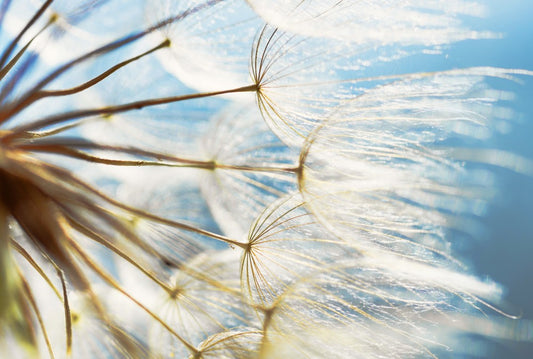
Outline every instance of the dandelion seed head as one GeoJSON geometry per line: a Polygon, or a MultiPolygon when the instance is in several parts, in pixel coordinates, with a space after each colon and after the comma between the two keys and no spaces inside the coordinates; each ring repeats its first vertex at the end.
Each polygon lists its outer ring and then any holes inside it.
{"type": "Polygon", "coordinates": [[[474,24],[473,18],[486,16],[484,5],[471,1],[311,1],[214,0],[166,1],[87,0],[79,2],[29,0],[0,2],[0,37],[5,45],[0,52],[0,280],[0,353],[16,357],[181,358],[359,357],[364,358],[435,357],[458,346],[472,335],[527,341],[529,320],[520,320],[503,310],[505,289],[491,279],[479,279],[455,250],[481,232],[477,217],[485,215],[499,192],[493,166],[531,176],[531,160],[489,143],[494,134],[504,134],[515,126],[512,86],[533,74],[527,70],[486,67],[401,74],[395,64],[415,54],[437,56],[458,40],[493,39],[499,35],[474,24]],[[509,330],[515,322],[526,328],[509,330]]]}

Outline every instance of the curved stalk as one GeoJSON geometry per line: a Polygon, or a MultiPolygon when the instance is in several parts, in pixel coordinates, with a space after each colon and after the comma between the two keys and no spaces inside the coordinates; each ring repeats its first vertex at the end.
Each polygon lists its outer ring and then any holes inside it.
{"type": "Polygon", "coordinates": [[[42,334],[51,359],[55,358],[46,328],[43,321],[42,316],[30,286],[20,271],[19,270],[19,275],[21,279],[23,291],[24,291],[25,295],[29,302],[37,318],[37,320],[41,329],[42,334]]]}
{"type": "Polygon", "coordinates": [[[109,285],[124,295],[155,320],[177,339],[192,353],[196,353],[197,351],[195,347],[184,339],[176,332],[162,319],[156,314],[136,299],[118,284],[116,280],[112,278],[112,276],[94,262],[80,247],[77,243],[69,238],[69,245],[78,255],[81,260],[85,263],[103,280],[109,285]]]}
{"type": "Polygon", "coordinates": [[[10,245],[37,271],[37,272],[45,281],[54,292],[58,299],[63,300],[59,291],[44,271],[39,265],[23,247],[11,238],[10,245]]]}
{"type": "Polygon", "coordinates": [[[5,51],[0,59],[0,67],[4,68],[3,67],[9,57],[18,44],[18,43],[24,35],[33,25],[43,14],[46,10],[52,3],[55,0],[47,0],[38,10],[30,20],[25,26],[13,40],[5,51]]]}
{"type": "Polygon", "coordinates": [[[66,156],[95,163],[99,163],[117,166],[156,166],[197,168],[211,170],[219,169],[249,172],[274,172],[299,173],[300,167],[264,166],[230,165],[219,163],[215,161],[203,161],[174,156],[162,153],[154,152],[130,147],[126,147],[103,145],[90,142],[73,139],[72,142],[68,139],[55,139],[46,143],[40,144],[39,142],[19,145],[16,147],[26,151],[50,153],[66,156]],[[157,161],[141,160],[121,160],[109,159],[89,154],[78,150],[80,148],[103,151],[107,151],[130,155],[155,158],[157,161]]]}
{"type": "Polygon", "coordinates": [[[129,64],[138,60],[160,49],[168,47],[170,44],[170,40],[164,40],[163,42],[149,50],[141,54],[121,62],[115,65],[101,74],[82,84],[69,89],[59,90],[43,90],[36,92],[28,99],[29,103],[28,105],[40,99],[48,97],[53,97],[66,96],[78,93],[87,89],[95,85],[108,77],[115,72],[129,64]]]}
{"type": "MultiPolygon", "coordinates": [[[[178,96],[166,97],[143,100],[133,102],[124,104],[99,108],[81,110],[73,111],[57,115],[53,115],[31,123],[15,127],[12,133],[5,137],[12,138],[16,138],[20,135],[28,131],[35,131],[52,125],[64,123],[73,120],[99,115],[108,115],[126,112],[134,110],[139,110],[143,108],[189,100],[216,96],[225,94],[247,92],[256,92],[258,88],[255,84],[232,89],[210,92],[190,94],[178,96]]],[[[0,116],[0,121],[3,119],[0,116]]]]}
{"type": "MultiPolygon", "coordinates": [[[[162,28],[182,19],[203,9],[211,6],[223,0],[212,0],[187,10],[177,15],[171,16],[144,30],[131,34],[102,46],[79,57],[63,65],[44,78],[17,101],[6,106],[4,110],[0,115],[0,123],[3,123],[24,109],[32,103],[34,94],[41,90],[47,85],[60,76],[77,65],[95,57],[103,55],[123,47],[136,41],[162,28]]],[[[47,3],[50,3],[54,0],[48,0],[47,3]]]]}

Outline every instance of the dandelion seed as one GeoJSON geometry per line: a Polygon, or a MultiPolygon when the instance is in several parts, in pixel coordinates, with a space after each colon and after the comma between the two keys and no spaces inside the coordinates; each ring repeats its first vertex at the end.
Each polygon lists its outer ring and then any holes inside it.
{"type": "Polygon", "coordinates": [[[383,251],[366,251],[328,234],[305,209],[305,205],[295,197],[283,199],[271,206],[252,227],[249,245],[244,252],[241,261],[241,284],[257,307],[265,337],[261,351],[267,351],[270,356],[292,355],[344,357],[349,352],[356,357],[401,357],[419,355],[433,356],[433,349],[440,345],[436,339],[437,331],[433,326],[446,324],[448,316],[459,313],[490,312],[500,315],[486,300],[498,301],[501,292],[497,285],[480,281],[453,269],[436,268],[431,264],[422,264],[398,255],[392,255],[383,251]],[[396,344],[392,347],[378,342],[396,344]]]}
{"type": "Polygon", "coordinates": [[[210,91],[244,86],[249,83],[247,72],[248,55],[257,27],[261,25],[258,17],[248,7],[244,1],[212,1],[210,6],[206,6],[206,1],[196,0],[177,2],[162,0],[147,5],[147,17],[156,20],[166,16],[170,13],[179,13],[195,6],[203,6],[201,18],[207,21],[199,21],[195,16],[178,23],[171,24],[161,30],[161,34],[172,42],[167,51],[158,54],[161,64],[170,72],[190,87],[203,91],[210,91]]]}
{"type": "MultiPolygon", "coordinates": [[[[249,319],[249,307],[242,299],[239,292],[235,256],[234,252],[217,253],[215,258],[206,251],[179,269],[171,279],[170,287],[172,291],[164,293],[157,304],[157,312],[177,331],[183,334],[186,340],[192,343],[201,343],[212,335],[240,326],[247,326],[249,319]]],[[[177,356],[186,357],[187,353],[177,354],[181,344],[158,326],[154,326],[150,333],[151,343],[154,348],[158,348],[164,357],[169,357],[168,353],[173,353],[177,356]]]]}
{"type": "Polygon", "coordinates": [[[446,230],[450,228],[468,230],[468,216],[482,214],[492,192],[486,189],[492,185],[489,173],[466,169],[464,161],[452,160],[448,143],[466,137],[477,137],[483,141],[495,131],[495,123],[508,120],[504,111],[498,111],[501,101],[482,81],[484,76],[508,76],[505,70],[489,69],[474,69],[461,71],[428,75],[400,80],[373,88],[343,106],[310,137],[302,153],[303,170],[300,179],[300,189],[312,207],[312,212],[335,234],[345,239],[355,236],[358,244],[363,246],[376,244],[415,259],[432,261],[449,256],[450,243],[446,239],[446,230]]]}

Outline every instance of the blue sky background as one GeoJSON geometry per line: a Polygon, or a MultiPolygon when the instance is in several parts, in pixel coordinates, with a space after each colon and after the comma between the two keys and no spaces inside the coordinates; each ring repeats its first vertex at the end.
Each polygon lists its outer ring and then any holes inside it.
{"type": "MultiPolygon", "coordinates": [[[[504,286],[507,291],[507,310],[516,313],[523,312],[523,317],[533,320],[533,178],[506,170],[494,169],[503,192],[498,200],[492,203],[485,218],[481,219],[487,229],[484,237],[463,249],[464,256],[471,259],[471,264],[479,275],[487,275],[504,286]]],[[[467,41],[451,46],[447,52],[450,67],[461,67],[485,65],[533,70],[533,2],[529,0],[519,0],[503,1],[487,1],[490,11],[488,28],[503,33],[504,39],[467,41]]],[[[524,85],[513,86],[517,98],[511,105],[517,112],[518,123],[514,124],[510,133],[493,137],[491,146],[516,153],[533,160],[533,78],[524,78],[524,85]]],[[[490,346],[489,358],[533,358],[533,343],[518,343],[499,341],[490,346]]],[[[529,326],[529,335],[533,342],[533,328],[529,326]]]]}
{"type": "MultiPolygon", "coordinates": [[[[479,219],[485,230],[475,238],[464,243],[454,244],[456,252],[462,260],[469,264],[472,270],[482,278],[487,277],[501,284],[505,291],[505,301],[502,309],[511,314],[519,314],[533,322],[533,177],[496,167],[490,167],[501,193],[490,205],[485,216],[479,219]]],[[[483,2],[489,10],[488,17],[480,19],[468,19],[464,24],[478,30],[488,30],[502,34],[502,39],[474,40],[464,41],[443,47],[441,55],[409,57],[373,68],[376,74],[391,72],[401,73],[484,66],[533,70],[533,0],[488,0],[483,2]]],[[[510,132],[493,136],[484,146],[514,153],[533,161],[533,77],[524,76],[521,83],[512,83],[508,88],[504,88],[506,81],[497,82],[495,88],[513,91],[516,99],[506,104],[515,111],[510,132]]],[[[533,359],[533,323],[528,328],[529,342],[495,340],[489,344],[486,354],[487,358],[524,359],[533,359]]],[[[465,342],[465,350],[479,338],[473,338],[472,343],[465,342]]],[[[458,358],[457,354],[450,354],[454,358],[458,358]]]]}
{"type": "MultiPolygon", "coordinates": [[[[523,317],[533,320],[533,178],[501,170],[498,177],[503,188],[503,198],[492,205],[484,221],[489,229],[488,236],[485,241],[476,243],[467,252],[478,272],[487,274],[507,288],[507,299],[516,312],[523,311],[523,317]]],[[[472,61],[497,66],[519,68],[533,70],[533,2],[526,0],[503,1],[491,8],[498,11],[491,16],[491,28],[504,33],[505,38],[497,41],[482,41],[459,44],[455,49],[462,63],[469,65],[472,61]],[[469,52],[468,56],[460,56],[469,52]]],[[[533,79],[527,79],[523,86],[517,86],[518,91],[514,108],[521,113],[522,124],[517,124],[509,134],[493,139],[498,148],[505,148],[533,160],[533,79]]],[[[495,345],[491,354],[491,358],[533,358],[533,343],[502,343],[495,345]]],[[[530,330],[529,335],[533,340],[533,334],[530,330]]]]}

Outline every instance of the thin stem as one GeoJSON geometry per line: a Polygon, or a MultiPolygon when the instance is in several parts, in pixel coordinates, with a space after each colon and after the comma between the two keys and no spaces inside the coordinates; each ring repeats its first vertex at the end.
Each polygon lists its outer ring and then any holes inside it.
{"type": "Polygon", "coordinates": [[[141,54],[119,63],[107,70],[101,74],[86,82],[78,86],[69,89],[59,90],[44,90],[36,92],[29,97],[27,101],[26,106],[37,101],[37,100],[48,97],[66,96],[78,93],[95,85],[123,67],[148,55],[158,50],[170,46],[170,40],[166,40],[161,43],[153,48],[141,54]]]}
{"type": "Polygon", "coordinates": [[[195,347],[183,338],[169,326],[166,322],[136,299],[118,284],[116,280],[109,274],[94,262],[80,247],[76,242],[69,238],[68,244],[77,252],[81,260],[85,263],[103,280],[109,285],[124,295],[149,315],[167,330],[171,334],[175,337],[192,353],[196,353],[197,351],[195,347]]]}
{"type": "MultiPolygon", "coordinates": [[[[161,259],[166,258],[148,243],[144,241],[136,234],[128,223],[124,223],[124,219],[119,216],[115,213],[109,210],[84,199],[80,201],[81,206],[85,208],[88,212],[93,214],[110,228],[120,233],[122,237],[128,240],[128,242],[132,243],[147,253],[149,253],[157,258],[161,259]]],[[[78,211],[70,209],[68,205],[59,202],[55,202],[61,209],[67,221],[71,220],[80,223],[84,222],[83,217],[80,217],[78,211]]],[[[89,224],[85,223],[85,227],[89,228],[89,224]]]]}
{"type": "Polygon", "coordinates": [[[82,125],[88,120],[85,119],[62,126],[53,129],[53,130],[37,132],[27,132],[22,135],[18,136],[19,139],[28,139],[35,140],[45,138],[73,129],[82,125]]]}
{"type": "Polygon", "coordinates": [[[0,80],[2,80],[17,63],[22,56],[27,50],[32,43],[45,29],[55,21],[55,18],[51,18],[49,22],[34,36],[29,40],[23,48],[19,50],[15,56],[11,59],[9,63],[0,70],[0,80]]]}
{"type": "Polygon", "coordinates": [[[239,171],[252,172],[269,172],[269,173],[273,172],[294,173],[298,173],[300,169],[297,167],[281,167],[283,166],[275,167],[269,167],[267,166],[263,167],[255,166],[233,165],[228,165],[217,163],[215,163],[215,168],[220,169],[235,170],[239,171]]]}
{"type": "Polygon", "coordinates": [[[39,142],[19,145],[16,147],[27,151],[52,153],[96,163],[100,163],[118,166],[156,166],[179,167],[197,168],[211,170],[219,169],[243,171],[248,172],[274,172],[297,173],[300,171],[300,167],[284,167],[280,166],[272,167],[237,165],[228,165],[219,163],[215,161],[202,161],[173,156],[157,152],[147,151],[141,149],[126,147],[104,145],[77,139],[65,138],[55,138],[50,141],[39,145],[39,142]],[[121,160],[109,159],[92,155],[77,150],[77,148],[82,148],[103,151],[108,151],[137,156],[148,157],[152,157],[158,161],[136,160],[121,160]]]}
{"type": "MultiPolygon", "coordinates": [[[[210,232],[184,223],[173,221],[125,204],[110,197],[89,184],[81,180],[75,176],[69,171],[59,167],[53,166],[44,162],[39,162],[38,166],[40,171],[46,171],[47,175],[56,178],[62,178],[62,181],[77,189],[85,194],[83,197],[78,193],[73,191],[68,194],[77,197],[83,203],[87,203],[85,196],[91,194],[98,197],[114,207],[124,210],[128,214],[176,228],[206,236],[229,244],[238,246],[242,248],[246,248],[247,244],[236,241],[222,235],[210,232]]],[[[87,207],[92,210],[96,210],[95,205],[87,207]]],[[[98,211],[104,210],[101,207],[98,211]]]]}
{"type": "Polygon", "coordinates": [[[89,238],[102,245],[121,257],[134,266],[168,293],[172,292],[172,290],[169,286],[164,283],[153,274],[142,266],[139,263],[103,237],[89,228],[78,222],[73,219],[69,218],[69,224],[75,229],[89,238]]]}
{"type": "Polygon", "coordinates": [[[66,156],[97,163],[101,163],[119,166],[144,166],[148,165],[155,166],[170,166],[172,167],[181,166],[197,168],[214,169],[216,165],[213,161],[201,161],[172,156],[165,154],[133,148],[116,146],[103,145],[76,139],[68,139],[53,139],[57,144],[53,143],[49,144],[47,143],[41,144],[37,143],[23,144],[16,147],[26,151],[52,153],[66,156]],[[120,160],[108,159],[78,151],[78,148],[90,149],[94,150],[116,152],[123,154],[146,157],[151,157],[158,161],[136,160],[120,160]],[[169,162],[160,162],[164,160],[169,162]]]}
{"type": "Polygon", "coordinates": [[[1,87],[0,96],[0,103],[2,103],[2,112],[0,112],[0,119],[4,114],[3,110],[7,109],[5,103],[9,103],[5,100],[10,97],[9,96],[14,94],[16,87],[23,83],[22,79],[32,68],[36,63],[38,59],[38,53],[29,53],[24,59],[21,63],[17,64],[16,68],[13,75],[6,81],[2,81],[3,83],[1,87]]]}
{"type": "MultiPolygon", "coordinates": [[[[0,116],[0,123],[4,122],[28,106],[32,102],[28,102],[35,93],[41,90],[48,84],[60,76],[67,71],[73,68],[77,65],[89,59],[106,54],[136,41],[166,26],[183,19],[190,15],[215,4],[223,0],[212,0],[189,9],[177,15],[172,16],[146,29],[121,38],[105,45],[85,54],[65,64],[54,71],[47,76],[31,89],[19,100],[5,107],[3,112],[0,116]]],[[[46,2],[52,2],[50,0],[46,2]]]]}
{"type": "Polygon", "coordinates": [[[159,105],[195,99],[210,97],[225,94],[247,92],[256,92],[258,88],[256,84],[227,90],[192,94],[178,96],[166,97],[143,100],[133,102],[124,104],[93,109],[79,110],[51,116],[29,124],[19,126],[14,128],[12,133],[5,138],[17,137],[22,134],[28,131],[35,131],[45,127],[77,119],[98,115],[108,115],[125,112],[133,110],[139,110],[145,107],[149,107],[159,105]]]}
{"type": "Polygon", "coordinates": [[[0,67],[3,67],[20,40],[24,35],[42,15],[46,10],[50,6],[54,0],[47,0],[38,10],[35,14],[25,26],[19,33],[15,39],[13,40],[5,51],[0,59],[0,67]]]}
{"type": "Polygon", "coordinates": [[[18,243],[12,239],[11,239],[10,243],[13,248],[32,266],[51,288],[59,299],[63,300],[58,290],[55,286],[50,279],[39,265],[23,247],[18,243]]]}
{"type": "Polygon", "coordinates": [[[63,271],[59,268],[57,268],[57,272],[61,281],[63,293],[63,301],[65,318],[66,332],[66,348],[67,356],[70,357],[72,350],[72,323],[70,307],[69,303],[68,296],[65,279],[63,271]]]}
{"type": "MultiPolygon", "coordinates": [[[[139,167],[144,166],[182,167],[212,170],[219,169],[240,171],[249,172],[268,172],[299,173],[299,167],[266,167],[235,165],[229,165],[218,163],[214,161],[200,161],[177,158],[173,158],[169,156],[162,155],[157,157],[167,157],[162,159],[169,160],[173,162],[166,162],[142,160],[118,160],[105,158],[92,155],[67,147],[50,145],[42,146],[36,145],[20,146],[20,147],[29,151],[51,153],[87,161],[88,162],[104,164],[116,166],[139,167]]],[[[122,153],[127,153],[130,151],[125,151],[122,153]]]]}
{"type": "Polygon", "coordinates": [[[28,300],[36,316],[48,350],[50,358],[53,359],[55,358],[49,338],[47,332],[46,327],[44,324],[41,314],[34,296],[28,283],[20,272],[19,270],[19,275],[22,280],[23,289],[28,300]]]}
{"type": "Polygon", "coordinates": [[[213,165],[208,162],[197,164],[180,164],[142,160],[121,160],[109,159],[88,154],[71,148],[58,146],[47,146],[44,149],[42,145],[37,147],[33,146],[33,148],[29,151],[39,152],[52,153],[77,159],[93,163],[97,163],[116,166],[138,167],[145,166],[181,167],[206,168],[212,169],[213,165]]]}

